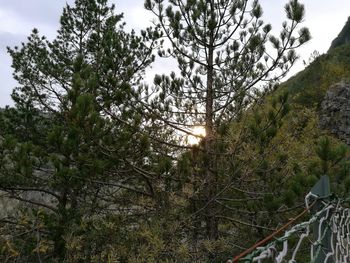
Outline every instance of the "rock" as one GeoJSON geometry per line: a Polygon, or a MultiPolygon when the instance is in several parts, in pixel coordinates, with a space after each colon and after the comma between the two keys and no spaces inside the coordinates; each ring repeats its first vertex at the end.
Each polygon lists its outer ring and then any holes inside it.
{"type": "Polygon", "coordinates": [[[348,145],[350,145],[350,84],[343,82],[341,82],[330,87],[321,105],[320,124],[320,128],[325,129],[343,141],[348,145]]]}

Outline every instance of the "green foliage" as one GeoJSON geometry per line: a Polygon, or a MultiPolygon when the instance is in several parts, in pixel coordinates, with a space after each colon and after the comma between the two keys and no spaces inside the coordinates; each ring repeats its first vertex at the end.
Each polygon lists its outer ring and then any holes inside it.
{"type": "MultiPolygon", "coordinates": [[[[193,260],[202,260],[202,255],[196,251],[202,250],[201,241],[206,240],[204,249],[209,261],[224,261],[224,250],[215,246],[219,240],[225,240],[225,234],[220,231],[221,225],[233,218],[229,216],[230,206],[220,200],[230,198],[232,186],[238,184],[237,189],[245,189],[246,185],[241,185],[245,177],[261,180],[261,184],[252,186],[251,192],[260,190],[261,185],[269,180],[267,169],[271,165],[266,150],[277,135],[283,119],[288,112],[287,94],[277,98],[274,106],[260,112],[255,103],[287,72],[297,59],[295,49],[310,39],[310,34],[307,28],[299,28],[304,16],[304,6],[297,0],[288,1],[285,8],[286,18],[279,35],[273,35],[271,26],[262,20],[263,11],[258,1],[234,1],[230,0],[218,1],[167,1],[145,0],[145,8],[154,14],[160,27],[160,35],[164,36],[170,45],[168,49],[160,48],[158,54],[162,57],[173,57],[178,62],[179,74],[172,73],[156,76],[148,94],[154,93],[152,100],[147,101],[150,105],[147,109],[154,118],[155,126],[162,125],[170,133],[191,135],[190,127],[203,126],[207,135],[197,147],[185,147],[177,141],[168,145],[174,146],[168,150],[177,155],[177,170],[175,174],[179,176],[179,183],[174,183],[180,191],[176,194],[186,200],[185,205],[190,220],[186,223],[192,226],[186,236],[191,236],[190,246],[194,255],[193,260]],[[238,122],[237,142],[227,142],[227,133],[230,133],[229,122],[245,118],[246,111],[256,111],[255,118],[238,122]],[[245,168],[254,154],[258,155],[257,160],[252,162],[254,173],[245,168]],[[182,148],[190,148],[189,152],[183,154],[182,148]]],[[[235,232],[238,227],[234,226],[226,232],[235,232]]],[[[253,202],[252,206],[258,209],[258,205],[253,202]]]]}
{"type": "Polygon", "coordinates": [[[348,80],[350,75],[350,45],[344,45],[330,50],[329,53],[319,56],[313,60],[313,62],[302,71],[281,85],[280,90],[288,90],[291,96],[292,101],[303,106],[319,108],[328,88],[333,84],[337,83],[343,80],[348,80]]]}
{"type": "MultiPolygon", "coordinates": [[[[126,33],[123,28],[122,16],[115,14],[114,6],[109,6],[106,0],[76,1],[73,7],[68,5],[64,8],[57,37],[51,42],[40,36],[35,28],[27,41],[20,48],[8,49],[13,61],[14,75],[19,84],[12,94],[16,108],[8,108],[1,112],[0,121],[2,128],[0,134],[0,188],[6,199],[19,201],[15,213],[9,213],[1,232],[3,249],[0,257],[0,261],[23,262],[113,262],[128,259],[132,249],[125,244],[133,235],[122,236],[132,224],[137,225],[138,221],[134,220],[125,225],[124,215],[143,214],[152,209],[151,197],[154,193],[148,178],[138,167],[148,155],[150,146],[147,137],[140,130],[141,123],[146,121],[134,106],[140,95],[136,86],[142,78],[144,70],[153,60],[152,50],[158,38],[149,28],[138,37],[134,32],[126,33]],[[115,238],[110,238],[109,234],[114,234],[115,238]],[[21,217],[25,219],[25,223],[21,222],[21,217]]],[[[170,169],[168,161],[164,168],[170,169]]]]}
{"type": "Polygon", "coordinates": [[[344,144],[337,143],[333,138],[329,137],[321,137],[318,142],[315,150],[318,158],[311,163],[309,168],[309,172],[315,176],[319,178],[322,174],[330,176],[332,184],[332,188],[335,193],[341,196],[346,196],[349,190],[350,170],[350,164],[348,160],[349,153],[348,152],[348,146],[344,144]]]}
{"type": "Polygon", "coordinates": [[[57,37],[50,42],[35,29],[23,45],[8,50],[13,60],[14,75],[19,84],[12,96],[16,105],[0,112],[0,189],[6,199],[14,203],[15,211],[9,212],[0,225],[0,260],[6,262],[215,262],[222,262],[243,248],[264,237],[295,214],[304,196],[320,175],[329,174],[333,186],[341,196],[350,189],[348,148],[318,129],[317,108],[329,84],[342,78],[348,73],[349,46],[343,46],[315,59],[308,68],[272,92],[276,82],[288,71],[298,57],[294,49],[311,39],[307,28],[296,31],[304,16],[304,6],[296,0],[289,1],[285,7],[287,20],[278,36],[272,35],[271,26],[262,21],[263,10],[257,1],[168,1],[145,0],[145,7],[157,16],[159,25],[141,31],[141,36],[125,32],[122,19],[105,0],[76,0],[74,6],[67,5],[63,12],[57,37]],[[153,86],[141,84],[144,72],[154,59],[155,49],[160,56],[173,56],[177,61],[181,73],[155,76],[153,86]],[[203,124],[208,135],[196,146],[186,146],[183,134],[191,135],[190,127],[203,124]],[[170,42],[171,49],[163,49],[163,36],[170,42]],[[278,55],[265,55],[272,50],[278,55]],[[262,78],[268,85],[260,85],[262,78]]]}
{"type": "MultiPolygon", "coordinates": [[[[349,172],[348,147],[335,138],[327,136],[325,132],[320,130],[318,124],[318,114],[315,108],[307,108],[295,102],[293,97],[288,97],[282,87],[265,98],[263,102],[248,110],[239,121],[231,123],[229,132],[226,139],[227,145],[232,155],[224,157],[220,166],[230,169],[231,177],[224,185],[231,185],[226,191],[226,198],[220,201],[227,210],[224,213],[226,221],[222,222],[224,228],[229,229],[234,227],[237,234],[226,237],[235,244],[248,247],[272,232],[265,229],[288,221],[289,216],[297,214],[297,206],[303,205],[305,196],[321,175],[326,174],[330,176],[333,190],[337,195],[346,195],[350,176],[349,172]]],[[[238,254],[240,250],[238,250],[232,254],[238,254]]]]}
{"type": "Polygon", "coordinates": [[[305,28],[301,28],[299,32],[295,32],[304,17],[304,6],[296,0],[290,1],[285,8],[287,19],[281,30],[280,36],[271,35],[271,24],[265,24],[262,19],[262,9],[258,1],[237,1],[225,0],[217,3],[213,1],[182,1],[166,4],[162,1],[145,1],[145,7],[156,16],[163,35],[167,37],[172,48],[165,50],[159,50],[160,56],[173,56],[177,61],[180,72],[180,76],[171,75],[155,76],[154,80],[155,88],[159,93],[157,100],[152,100],[155,104],[153,110],[165,120],[172,119],[179,127],[181,122],[190,125],[209,125],[209,113],[213,111],[210,122],[218,126],[232,119],[249,104],[250,98],[258,86],[261,90],[267,87],[259,85],[259,81],[262,77],[266,81],[275,82],[293,65],[297,57],[294,49],[308,41],[310,37],[309,31],[305,28]],[[204,114],[193,115],[200,112],[205,108],[210,105],[211,109],[205,119],[204,114]],[[168,111],[171,104],[179,109],[176,113],[168,111]],[[272,45],[279,55],[275,56],[273,51],[266,53],[272,45]],[[214,90],[207,95],[207,90],[214,90]]]}

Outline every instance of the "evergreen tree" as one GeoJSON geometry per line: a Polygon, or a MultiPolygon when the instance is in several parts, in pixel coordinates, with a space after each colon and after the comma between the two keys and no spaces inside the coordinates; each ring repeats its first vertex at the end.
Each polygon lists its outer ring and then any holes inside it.
{"type": "MultiPolygon", "coordinates": [[[[223,208],[215,202],[225,194],[228,181],[221,178],[238,176],[237,173],[221,175],[218,156],[226,154],[220,146],[220,129],[224,128],[226,123],[240,118],[241,113],[284,76],[297,59],[295,49],[309,40],[310,36],[308,28],[298,28],[304,17],[304,6],[296,0],[290,1],[285,7],[288,22],[284,22],[278,38],[271,33],[271,25],[262,21],[262,9],[258,1],[245,0],[241,1],[230,0],[216,1],[212,0],[188,1],[179,0],[163,1],[145,0],[145,7],[155,15],[165,37],[171,48],[158,51],[161,57],[171,56],[177,60],[181,76],[172,73],[168,76],[156,76],[154,80],[154,91],[159,95],[152,102],[149,112],[158,118],[159,122],[171,129],[192,136],[191,126],[205,126],[206,135],[199,147],[201,158],[194,163],[192,158],[192,176],[197,177],[197,182],[193,187],[193,192],[197,193],[192,206],[192,214],[197,216],[196,233],[205,233],[203,238],[195,234],[194,240],[204,238],[217,241],[220,236],[219,219],[223,208]],[[200,229],[204,220],[205,230],[200,229]]],[[[272,115],[270,122],[275,123],[278,115],[272,115]]],[[[266,139],[264,133],[260,135],[266,139]]]]}
{"type": "Polygon", "coordinates": [[[148,29],[138,36],[134,32],[126,33],[123,28],[122,15],[115,14],[114,7],[107,4],[107,0],[76,0],[74,6],[68,5],[64,8],[56,38],[52,41],[47,40],[35,29],[22,46],[8,49],[13,60],[14,76],[19,84],[12,94],[16,107],[1,112],[0,156],[0,188],[7,198],[25,203],[22,216],[11,216],[4,221],[13,232],[28,230],[19,238],[11,234],[3,252],[17,251],[11,254],[21,262],[95,262],[96,258],[105,261],[114,257],[119,260],[125,256],[123,250],[118,251],[118,245],[124,246],[128,236],[119,235],[129,230],[125,227],[134,223],[152,208],[153,187],[147,176],[138,167],[149,154],[149,143],[140,130],[145,120],[133,106],[135,101],[141,94],[136,86],[142,78],[144,71],[154,59],[152,54],[158,36],[148,29]],[[105,236],[88,235],[97,229],[95,221],[106,226],[105,236]],[[108,233],[108,221],[115,232],[108,233]],[[113,253],[108,249],[114,244],[113,253]],[[116,238],[110,238],[114,233],[116,238]]]}

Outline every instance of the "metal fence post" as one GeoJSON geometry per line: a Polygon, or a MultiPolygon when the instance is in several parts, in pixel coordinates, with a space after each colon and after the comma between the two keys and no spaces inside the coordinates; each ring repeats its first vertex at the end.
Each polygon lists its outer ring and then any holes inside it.
{"type": "MultiPolygon", "coordinates": [[[[315,242],[320,239],[322,240],[312,247],[312,254],[314,258],[313,262],[318,263],[324,263],[327,253],[332,252],[331,243],[331,231],[326,224],[329,222],[324,222],[320,227],[320,221],[316,221],[313,227],[315,242]]],[[[311,213],[314,214],[321,210],[324,206],[321,201],[329,201],[330,192],[330,184],[328,176],[324,175],[319,180],[313,187],[311,190],[311,193],[319,198],[311,209],[311,213]]],[[[331,263],[335,262],[333,256],[332,258],[328,258],[327,263],[331,263]]],[[[325,215],[326,211],[320,215],[321,217],[325,215]]]]}

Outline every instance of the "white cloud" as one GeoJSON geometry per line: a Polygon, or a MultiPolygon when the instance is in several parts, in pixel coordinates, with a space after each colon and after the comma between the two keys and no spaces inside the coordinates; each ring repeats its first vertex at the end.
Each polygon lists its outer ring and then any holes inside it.
{"type": "Polygon", "coordinates": [[[135,29],[136,31],[140,31],[140,30],[150,26],[153,24],[151,22],[154,17],[153,17],[152,13],[144,9],[143,0],[135,0],[131,2],[132,1],[118,0],[114,0],[113,3],[115,3],[116,7],[116,12],[119,13],[123,13],[124,15],[124,20],[127,24],[127,29],[135,29]]]}
{"type": "Polygon", "coordinates": [[[23,27],[20,25],[22,24],[17,22],[21,19],[15,12],[1,8],[0,11],[0,30],[3,32],[11,33],[16,32],[20,32],[25,33],[23,31],[23,27]]]}

